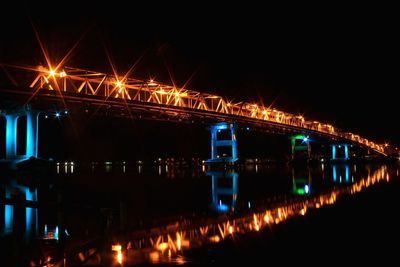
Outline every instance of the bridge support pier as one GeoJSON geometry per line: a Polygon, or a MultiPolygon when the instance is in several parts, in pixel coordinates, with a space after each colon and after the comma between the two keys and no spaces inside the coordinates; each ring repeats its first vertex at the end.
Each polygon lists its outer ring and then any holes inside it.
{"type": "Polygon", "coordinates": [[[9,161],[14,161],[14,162],[27,159],[31,157],[38,157],[38,133],[39,129],[38,125],[39,117],[40,112],[30,109],[16,111],[10,112],[5,113],[6,123],[6,152],[5,159],[9,161]],[[18,119],[25,114],[27,119],[26,132],[26,151],[25,155],[17,155],[17,139],[18,119]]]}
{"type": "Polygon", "coordinates": [[[234,124],[230,124],[224,122],[220,123],[217,123],[211,126],[211,158],[207,162],[211,163],[216,162],[225,162],[232,163],[238,160],[237,146],[236,131],[234,124]],[[229,130],[230,139],[220,140],[218,137],[218,133],[229,130]],[[230,154],[224,154],[217,150],[222,147],[227,147],[230,154]]]}
{"type": "Polygon", "coordinates": [[[15,159],[17,155],[17,121],[19,117],[19,114],[7,114],[6,116],[5,114],[6,122],[6,159],[15,159]]]}
{"type": "Polygon", "coordinates": [[[210,172],[207,172],[207,175],[211,175],[212,179],[212,206],[214,210],[221,213],[228,212],[236,207],[238,188],[238,180],[239,174],[234,171],[227,172],[219,171],[214,171],[210,172]],[[230,186],[221,186],[220,183],[221,179],[230,180],[229,182],[230,186]],[[231,202],[226,203],[226,199],[222,200],[221,197],[231,197],[231,202]]]}
{"type": "Polygon", "coordinates": [[[335,161],[338,160],[349,160],[349,153],[348,144],[339,145],[333,144],[332,147],[332,156],[331,160],[335,161]],[[338,147],[340,150],[343,146],[344,152],[344,154],[342,158],[338,158],[337,155],[337,151],[338,147]]]}
{"type": "Polygon", "coordinates": [[[26,145],[26,158],[35,157],[37,158],[38,154],[38,130],[39,112],[32,110],[30,110],[26,113],[27,117],[27,133],[26,138],[27,136],[26,145]]]}
{"type": "Polygon", "coordinates": [[[291,143],[292,160],[295,159],[296,153],[297,152],[302,151],[306,151],[307,160],[308,159],[310,159],[311,155],[311,150],[310,141],[308,137],[304,135],[300,134],[298,135],[292,136],[290,137],[291,143]]]}

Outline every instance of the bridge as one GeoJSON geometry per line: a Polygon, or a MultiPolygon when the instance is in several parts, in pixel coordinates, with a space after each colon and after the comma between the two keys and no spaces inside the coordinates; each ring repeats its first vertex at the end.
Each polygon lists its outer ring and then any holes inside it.
{"type": "Polygon", "coordinates": [[[341,130],[330,124],[308,119],[301,115],[295,115],[260,103],[236,102],[231,101],[224,97],[177,87],[152,80],[144,81],[126,76],[112,75],[67,66],[54,68],[41,66],[35,67],[12,66],[2,64],[3,68],[10,81],[9,85],[1,86],[0,90],[1,100],[0,112],[6,119],[6,160],[25,159],[38,156],[38,118],[40,113],[53,112],[57,117],[62,112],[67,113],[76,107],[83,107],[85,112],[92,112],[98,114],[106,113],[115,116],[121,116],[133,118],[145,118],[155,120],[173,120],[182,122],[201,123],[210,125],[211,135],[211,157],[209,162],[233,162],[238,161],[236,128],[241,127],[250,127],[279,134],[290,135],[293,158],[298,151],[306,151],[310,157],[310,136],[323,138],[330,141],[332,148],[331,160],[337,160],[337,150],[342,149],[344,156],[340,159],[349,160],[349,147],[355,146],[363,148],[378,155],[388,156],[387,144],[379,144],[355,134],[341,130]],[[27,128],[26,155],[18,157],[16,153],[17,127],[18,117],[27,115],[27,128]],[[221,140],[219,134],[223,131],[229,132],[229,138],[221,140]],[[222,154],[218,152],[221,147],[227,147],[230,153],[222,154]]]}

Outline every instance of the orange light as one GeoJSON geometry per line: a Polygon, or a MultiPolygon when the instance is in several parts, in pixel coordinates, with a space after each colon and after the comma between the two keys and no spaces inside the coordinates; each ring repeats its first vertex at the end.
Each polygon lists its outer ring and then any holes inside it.
{"type": "Polygon", "coordinates": [[[51,69],[49,72],[49,75],[53,77],[55,77],[56,72],[55,71],[51,69]]]}
{"type": "Polygon", "coordinates": [[[163,90],[163,89],[159,89],[161,90],[156,91],[157,93],[162,94],[166,94],[168,93],[163,90]]]}
{"type": "Polygon", "coordinates": [[[212,236],[209,238],[211,242],[219,243],[218,242],[220,241],[220,237],[217,235],[213,236],[212,236]]]}
{"type": "Polygon", "coordinates": [[[149,257],[150,262],[154,263],[158,263],[160,259],[160,255],[159,252],[155,251],[151,251],[153,252],[150,252],[149,257]]]}
{"type": "Polygon", "coordinates": [[[59,74],[60,77],[66,77],[67,75],[65,71],[61,71],[59,74]]]}
{"type": "Polygon", "coordinates": [[[270,220],[269,216],[267,215],[269,214],[265,214],[264,219],[265,223],[269,224],[270,220]]]}
{"type": "Polygon", "coordinates": [[[164,242],[162,244],[161,242],[158,246],[158,249],[162,251],[166,250],[169,246],[168,247],[168,243],[164,242]]]}
{"type": "Polygon", "coordinates": [[[153,79],[150,79],[150,83],[149,81],[148,86],[157,86],[158,84],[156,82],[155,83],[153,79]]]}
{"type": "Polygon", "coordinates": [[[306,208],[302,208],[304,209],[301,209],[300,214],[304,216],[306,213],[306,208]]]}
{"type": "Polygon", "coordinates": [[[116,251],[117,253],[116,257],[116,261],[120,264],[122,264],[123,259],[122,254],[122,246],[120,245],[112,245],[112,251],[116,251]]]}
{"type": "Polygon", "coordinates": [[[112,251],[121,251],[122,247],[121,245],[112,245],[112,251]]]}
{"type": "Polygon", "coordinates": [[[120,88],[124,86],[124,85],[121,81],[117,81],[116,84],[116,86],[120,88]]]}
{"type": "Polygon", "coordinates": [[[119,251],[117,253],[117,262],[120,264],[122,264],[123,256],[122,258],[122,253],[123,252],[119,251]]]}
{"type": "Polygon", "coordinates": [[[176,233],[176,246],[178,250],[181,250],[182,244],[181,235],[178,233],[176,233]]]}

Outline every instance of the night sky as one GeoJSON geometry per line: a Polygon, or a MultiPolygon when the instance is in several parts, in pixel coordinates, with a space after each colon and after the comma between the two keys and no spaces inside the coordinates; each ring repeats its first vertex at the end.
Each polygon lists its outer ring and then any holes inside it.
{"type": "Polygon", "coordinates": [[[52,11],[43,11],[43,7],[22,3],[8,9],[0,20],[0,62],[33,65],[45,62],[31,26],[32,22],[45,44],[54,62],[62,58],[78,39],[82,38],[66,65],[112,73],[104,50],[108,50],[121,74],[138,61],[133,76],[144,79],[153,78],[171,84],[170,73],[178,87],[190,80],[188,88],[199,91],[218,94],[237,100],[260,101],[286,111],[333,124],[348,131],[354,132],[378,142],[400,143],[400,129],[397,125],[398,109],[398,99],[396,95],[399,87],[398,70],[399,55],[398,30],[390,6],[384,9],[373,6],[336,7],[296,6],[281,8],[263,6],[237,5],[219,6],[188,2],[178,8],[170,6],[157,6],[153,2],[143,7],[132,2],[133,8],[112,2],[109,6],[94,2],[91,7],[72,2],[65,2],[62,7],[48,6],[52,11]]]}

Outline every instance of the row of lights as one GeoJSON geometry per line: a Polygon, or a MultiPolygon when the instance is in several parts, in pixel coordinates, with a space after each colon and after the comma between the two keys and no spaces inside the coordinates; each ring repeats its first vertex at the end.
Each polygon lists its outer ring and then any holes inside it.
{"type": "MultiPolygon", "coordinates": [[[[57,76],[61,78],[68,76],[66,72],[63,70],[59,72],[55,72],[57,71],[53,69],[49,69],[51,70],[48,70],[49,76],[53,77],[54,78],[57,76]]],[[[114,83],[116,87],[120,88],[119,93],[120,93],[125,86],[125,85],[122,80],[118,80],[114,83]]],[[[151,78],[147,84],[149,86],[159,86],[159,84],[157,83],[152,79],[151,78]]],[[[175,92],[175,96],[178,97],[186,97],[188,93],[184,92],[182,93],[178,92],[175,92]]],[[[247,108],[252,107],[253,109],[257,109],[259,108],[257,104],[253,104],[251,105],[247,105],[247,108]]],[[[157,93],[164,94],[168,92],[164,92],[161,88],[157,93]]],[[[59,112],[55,112],[55,117],[60,117],[61,114],[59,112]]],[[[301,120],[304,121],[304,117],[302,116],[297,116],[295,117],[301,120]]],[[[327,124],[326,125],[330,130],[334,128],[331,125],[327,124]]],[[[384,145],[385,149],[386,147],[387,149],[388,145],[386,142],[384,145]]],[[[282,112],[274,109],[271,111],[276,112],[282,112]]],[[[228,103],[227,106],[230,107],[232,103],[228,103]]],[[[311,123],[315,123],[320,123],[317,121],[315,121],[311,123]]],[[[261,113],[266,114],[265,110],[261,113]]],[[[45,117],[48,118],[47,114],[45,117]]],[[[246,129],[249,130],[249,128],[246,129]]]]}
{"type": "MultiPolygon", "coordinates": [[[[53,77],[54,79],[57,76],[61,78],[67,77],[68,76],[66,72],[63,70],[60,72],[55,72],[57,71],[53,69],[49,69],[51,70],[48,70],[49,76],[53,77]]],[[[125,86],[125,85],[122,81],[118,80],[115,83],[116,87],[121,88],[125,86]]],[[[147,85],[150,86],[158,86],[159,84],[157,83],[152,79],[151,78],[147,85]]]]}
{"type": "MultiPolygon", "coordinates": [[[[58,111],[54,113],[54,117],[57,118],[61,117],[63,115],[67,115],[69,114],[68,110],[64,110],[66,111],[60,112],[58,111]]],[[[48,119],[49,117],[49,116],[47,113],[45,116],[45,119],[48,119]]]]}

